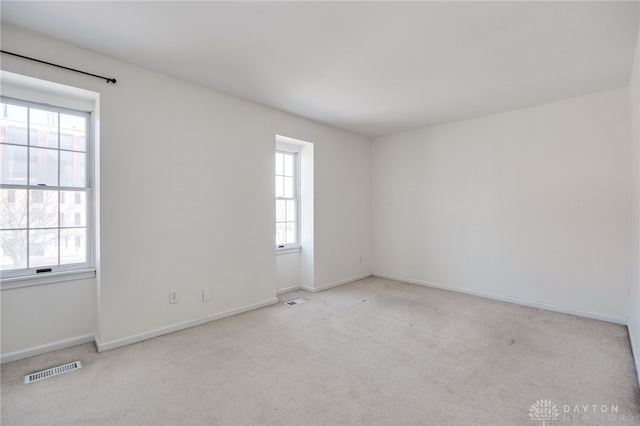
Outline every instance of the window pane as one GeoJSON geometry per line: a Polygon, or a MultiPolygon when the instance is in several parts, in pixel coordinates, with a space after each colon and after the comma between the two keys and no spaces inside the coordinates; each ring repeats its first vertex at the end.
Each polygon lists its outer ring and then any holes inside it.
{"type": "Polygon", "coordinates": [[[276,244],[278,245],[285,244],[286,242],[286,224],[284,223],[277,223],[276,226],[276,244]]]}
{"type": "Polygon", "coordinates": [[[11,105],[3,103],[0,106],[2,110],[0,121],[0,142],[5,142],[15,144],[20,144],[27,145],[27,108],[22,106],[11,105]]]}
{"type": "Polygon", "coordinates": [[[51,190],[30,190],[29,215],[29,228],[39,228],[58,227],[58,192],[51,190]]]}
{"type": "Polygon", "coordinates": [[[276,197],[283,197],[284,195],[284,187],[283,178],[279,176],[276,176],[275,182],[276,190],[276,197]]]}
{"type": "Polygon", "coordinates": [[[0,123],[6,123],[17,122],[26,123],[27,119],[27,107],[3,103],[0,103],[0,107],[2,111],[0,123]]]}
{"type": "Polygon", "coordinates": [[[60,154],[60,163],[61,167],[60,174],[60,186],[67,187],[84,187],[86,184],[86,154],[84,153],[61,151],[60,154]]]}
{"type": "Polygon", "coordinates": [[[27,230],[17,231],[12,231],[0,231],[0,269],[5,270],[27,268],[27,230]]]}
{"type": "Polygon", "coordinates": [[[286,225],[286,243],[288,244],[292,244],[296,242],[296,234],[295,229],[296,231],[295,223],[291,223],[289,221],[286,225]]]}
{"type": "Polygon", "coordinates": [[[23,125],[8,125],[6,132],[6,142],[13,144],[19,144],[26,145],[28,141],[27,130],[26,123],[23,125]]]}
{"type": "Polygon", "coordinates": [[[86,151],[86,120],[84,117],[66,114],[60,114],[60,123],[61,137],[60,148],[78,151],[86,151]]]}
{"type": "Polygon", "coordinates": [[[277,200],[276,203],[276,222],[285,222],[286,220],[286,212],[285,205],[286,201],[284,200],[277,200]]]}
{"type": "Polygon", "coordinates": [[[77,191],[79,192],[71,191],[61,191],[60,196],[60,215],[61,227],[82,226],[86,226],[86,214],[87,210],[86,199],[86,192],[77,191]]]}
{"type": "Polygon", "coordinates": [[[8,229],[27,228],[27,190],[9,189],[0,189],[0,228],[8,229]]]}
{"type": "Polygon", "coordinates": [[[275,174],[278,175],[283,175],[284,171],[283,164],[283,154],[279,153],[276,153],[276,170],[275,174]]]}
{"type": "Polygon", "coordinates": [[[286,221],[289,222],[293,222],[297,221],[296,202],[295,200],[287,200],[286,203],[286,221]]]}
{"type": "Polygon", "coordinates": [[[32,132],[32,136],[30,141],[30,145],[54,148],[58,148],[58,113],[49,111],[30,108],[30,128],[32,132]]]}
{"type": "Polygon", "coordinates": [[[3,119],[14,121],[27,122],[27,107],[23,106],[2,103],[3,115],[3,119]]]}
{"type": "Polygon", "coordinates": [[[58,265],[58,230],[36,230],[34,231],[29,231],[29,266],[32,267],[47,266],[58,265]]]}
{"type": "Polygon", "coordinates": [[[86,261],[86,228],[75,228],[73,229],[62,229],[60,232],[60,264],[83,263],[86,261]]]}
{"type": "Polygon", "coordinates": [[[293,198],[294,196],[294,179],[291,177],[284,177],[284,197],[287,198],[293,198]]]}
{"type": "Polygon", "coordinates": [[[3,167],[0,167],[1,183],[4,184],[12,184],[27,185],[27,147],[13,146],[2,144],[0,146],[0,163],[3,167]]]}
{"type": "Polygon", "coordinates": [[[61,133],[60,136],[60,146],[64,149],[71,149],[73,145],[73,135],[71,134],[65,133],[61,133]]]}
{"type": "Polygon", "coordinates": [[[294,157],[291,155],[285,155],[284,158],[284,175],[287,176],[293,176],[293,164],[294,157]]]}
{"type": "Polygon", "coordinates": [[[30,183],[33,185],[37,185],[58,186],[58,151],[56,150],[36,148],[30,148],[30,183]]]}
{"type": "Polygon", "coordinates": [[[52,147],[57,147],[58,145],[58,135],[57,131],[55,132],[49,132],[47,136],[47,146],[52,147]]]}

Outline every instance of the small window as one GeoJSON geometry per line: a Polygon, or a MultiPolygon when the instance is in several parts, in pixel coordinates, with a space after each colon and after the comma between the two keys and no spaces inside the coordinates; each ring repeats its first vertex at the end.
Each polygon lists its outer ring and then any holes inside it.
{"type": "Polygon", "coordinates": [[[276,249],[283,249],[299,247],[299,220],[300,216],[299,181],[299,162],[297,153],[277,150],[275,158],[276,173],[275,177],[276,195],[276,249]]]}
{"type": "Polygon", "coordinates": [[[69,272],[91,268],[93,263],[90,249],[92,196],[89,140],[90,113],[27,102],[3,97],[0,102],[0,205],[3,213],[0,219],[0,267],[2,279],[35,276],[44,269],[53,272],[69,272]]]}

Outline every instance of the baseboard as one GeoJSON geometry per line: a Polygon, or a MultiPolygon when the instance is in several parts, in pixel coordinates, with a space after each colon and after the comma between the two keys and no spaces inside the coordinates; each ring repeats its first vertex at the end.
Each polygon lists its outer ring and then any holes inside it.
{"type": "Polygon", "coordinates": [[[136,343],[170,333],[200,325],[210,322],[274,304],[278,303],[278,298],[273,298],[264,301],[216,314],[203,317],[150,331],[127,337],[106,342],[102,342],[96,337],[96,344],[98,352],[101,352],[136,343]]]}
{"type": "Polygon", "coordinates": [[[299,285],[296,286],[294,286],[281,289],[278,289],[276,293],[278,295],[289,292],[299,290],[303,287],[299,285]]]}
{"type": "Polygon", "coordinates": [[[28,349],[6,353],[0,356],[0,363],[2,364],[50,352],[75,346],[86,343],[94,342],[96,337],[92,334],[89,334],[81,336],[75,337],[33,347],[28,349]]]}
{"type": "Polygon", "coordinates": [[[328,284],[318,287],[311,287],[302,285],[300,288],[303,290],[314,293],[322,291],[350,283],[356,281],[372,276],[371,272],[364,274],[352,277],[336,282],[328,284]]]}
{"type": "Polygon", "coordinates": [[[373,276],[425,286],[450,291],[494,300],[516,304],[551,311],[579,316],[627,326],[628,322],[627,318],[618,317],[571,308],[540,302],[493,294],[441,284],[404,277],[374,272],[373,276]]]}

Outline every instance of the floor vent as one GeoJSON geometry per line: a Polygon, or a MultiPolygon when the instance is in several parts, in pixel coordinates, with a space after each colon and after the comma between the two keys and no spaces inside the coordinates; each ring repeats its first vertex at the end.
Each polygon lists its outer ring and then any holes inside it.
{"type": "Polygon", "coordinates": [[[71,363],[41,371],[36,373],[30,374],[24,377],[24,384],[30,383],[65,373],[81,368],[82,366],[80,361],[76,361],[71,363]]]}
{"type": "Polygon", "coordinates": [[[292,300],[284,302],[285,305],[292,306],[299,304],[305,303],[309,300],[303,298],[300,298],[292,300]]]}

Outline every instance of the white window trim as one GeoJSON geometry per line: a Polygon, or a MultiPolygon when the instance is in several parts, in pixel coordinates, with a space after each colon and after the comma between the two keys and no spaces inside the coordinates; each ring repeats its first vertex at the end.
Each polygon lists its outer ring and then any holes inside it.
{"type": "Polygon", "coordinates": [[[43,285],[86,279],[91,279],[96,277],[96,269],[92,267],[90,268],[78,269],[60,272],[47,273],[46,275],[32,275],[7,278],[1,279],[1,290],[7,290],[26,287],[43,285]]]}
{"type": "Polygon", "coordinates": [[[96,250],[98,242],[97,213],[98,200],[95,198],[98,190],[98,157],[99,135],[97,130],[99,93],[12,73],[2,70],[0,76],[3,83],[0,95],[8,100],[50,106],[60,110],[87,112],[89,116],[87,139],[87,186],[83,188],[87,193],[88,200],[87,233],[87,261],[81,264],[61,265],[56,266],[54,271],[40,274],[32,273],[18,275],[12,271],[0,271],[0,290],[4,290],[78,280],[95,278],[97,273],[96,267],[97,263],[96,250]]]}
{"type": "Polygon", "coordinates": [[[301,252],[302,248],[300,245],[296,247],[282,248],[276,248],[276,255],[283,255],[301,252]]]}

